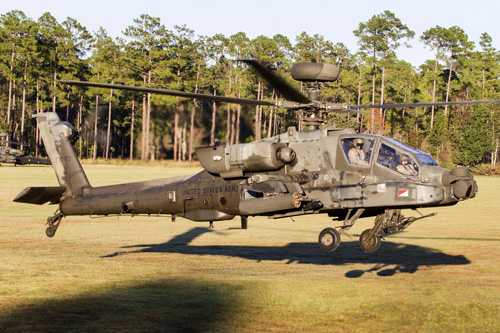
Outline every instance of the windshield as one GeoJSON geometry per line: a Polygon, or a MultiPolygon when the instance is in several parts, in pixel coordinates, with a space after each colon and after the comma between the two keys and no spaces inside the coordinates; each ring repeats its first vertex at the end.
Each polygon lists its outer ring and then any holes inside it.
{"type": "Polygon", "coordinates": [[[421,165],[433,165],[437,166],[438,165],[437,162],[434,161],[432,157],[426,154],[422,153],[418,154],[416,154],[417,159],[423,164],[421,165]]]}
{"type": "Polygon", "coordinates": [[[390,142],[391,144],[396,145],[414,154],[421,163],[423,165],[438,165],[433,159],[431,156],[423,152],[412,147],[406,145],[400,142],[393,139],[384,137],[384,139],[390,142]]]}

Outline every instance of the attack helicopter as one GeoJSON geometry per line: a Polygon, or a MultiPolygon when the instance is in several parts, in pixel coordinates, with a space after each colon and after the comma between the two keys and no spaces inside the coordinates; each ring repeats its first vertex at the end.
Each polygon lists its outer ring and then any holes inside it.
{"type": "Polygon", "coordinates": [[[358,133],[354,130],[322,127],[324,114],[328,112],[366,112],[359,110],[377,108],[394,108],[410,106],[496,103],[500,101],[484,101],[367,105],[356,105],[328,103],[320,101],[320,89],[323,84],[335,81],[340,73],[338,67],[332,64],[298,63],[291,68],[292,78],[306,84],[307,96],[255,60],[244,60],[269,82],[287,100],[274,102],[123,85],[76,81],[60,81],[68,85],[120,89],[240,104],[277,106],[302,113],[307,130],[301,131],[292,126],[284,133],[255,142],[240,144],[225,144],[196,148],[196,154],[204,170],[193,175],[98,187],[91,185],[77,157],[71,141],[76,132],[72,124],[60,120],[56,112],[48,112],[35,115],[47,153],[51,161],[60,185],[53,187],[27,187],[13,201],[21,203],[58,205],[56,212],[47,219],[46,236],[53,237],[64,216],[79,215],[99,216],[152,214],[157,215],[170,215],[173,221],[178,216],[197,222],[209,222],[209,227],[213,227],[213,222],[227,220],[240,216],[242,228],[247,228],[247,217],[252,216],[264,216],[275,219],[311,214],[325,214],[338,221],[338,226],[326,228],[319,233],[318,244],[324,252],[335,252],[341,243],[341,235],[347,232],[360,217],[375,217],[374,226],[362,232],[359,240],[362,250],[371,254],[379,249],[382,237],[405,229],[415,221],[435,215],[431,214],[405,218],[401,210],[454,205],[461,201],[473,198],[477,191],[477,185],[468,168],[458,167],[452,170],[441,168],[430,155],[384,136],[358,133]]]}
{"type": "Polygon", "coordinates": [[[39,158],[27,155],[25,151],[20,149],[13,148],[12,145],[17,143],[10,142],[7,133],[0,132],[0,163],[10,163],[16,165],[25,165],[29,164],[42,165],[49,165],[50,163],[49,159],[39,158]]]}

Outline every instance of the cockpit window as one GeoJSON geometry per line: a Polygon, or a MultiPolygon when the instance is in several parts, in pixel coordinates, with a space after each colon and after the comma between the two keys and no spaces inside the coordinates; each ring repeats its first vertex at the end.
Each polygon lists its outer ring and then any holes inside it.
{"type": "Polygon", "coordinates": [[[406,145],[396,140],[389,138],[383,138],[386,140],[397,147],[402,147],[403,149],[408,151],[414,154],[421,163],[423,165],[438,165],[433,159],[431,156],[423,152],[412,147],[406,145]]]}
{"type": "Polygon", "coordinates": [[[369,166],[373,148],[374,144],[374,139],[370,139],[357,137],[353,137],[349,138],[342,138],[341,142],[344,153],[349,163],[358,166],[369,166]]]}
{"type": "Polygon", "coordinates": [[[377,159],[377,163],[383,166],[399,173],[405,176],[416,177],[419,173],[419,168],[412,157],[405,152],[401,150],[394,148],[382,143],[380,147],[377,159]]]}

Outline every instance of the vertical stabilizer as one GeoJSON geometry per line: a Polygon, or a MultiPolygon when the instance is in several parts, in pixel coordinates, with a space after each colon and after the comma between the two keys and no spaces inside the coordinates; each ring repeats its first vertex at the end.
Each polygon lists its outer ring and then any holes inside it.
{"type": "Polygon", "coordinates": [[[90,184],[76,155],[71,140],[75,131],[73,126],[69,123],[61,120],[55,112],[47,112],[33,115],[37,121],[45,148],[57,176],[60,186],[66,188],[63,197],[74,196],[81,196],[84,188],[91,188],[90,184]]]}

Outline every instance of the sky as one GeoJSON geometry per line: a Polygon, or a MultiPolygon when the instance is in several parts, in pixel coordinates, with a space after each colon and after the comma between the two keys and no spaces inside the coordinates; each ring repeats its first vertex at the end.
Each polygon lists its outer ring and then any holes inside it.
{"type": "Polygon", "coordinates": [[[21,10],[30,18],[36,20],[45,12],[49,12],[61,23],[68,17],[74,18],[91,32],[96,32],[102,25],[111,37],[123,37],[122,32],[127,27],[133,24],[133,19],[145,14],[155,17],[159,17],[167,29],[173,29],[174,25],[185,25],[199,35],[211,36],[220,33],[228,36],[243,31],[250,39],[262,35],[271,37],[277,34],[286,35],[293,44],[296,37],[304,31],[311,35],[318,34],[335,43],[343,42],[353,54],[359,50],[358,39],[352,32],[358,28],[360,22],[366,22],[373,16],[388,10],[392,12],[415,33],[415,38],[409,42],[413,48],[400,47],[397,52],[398,58],[417,66],[435,57],[432,51],[418,40],[424,31],[437,25],[447,28],[456,25],[463,29],[479,50],[480,35],[486,31],[492,38],[494,47],[500,50],[500,1],[496,0],[372,0],[368,1],[362,0],[339,1],[335,0],[252,0],[248,1],[226,0],[125,0],[118,1],[96,0],[75,1],[60,0],[19,0],[0,2],[0,14],[4,14],[12,10],[21,10]]]}

